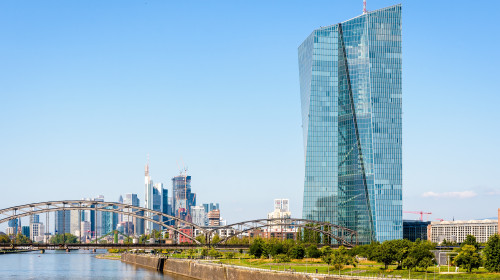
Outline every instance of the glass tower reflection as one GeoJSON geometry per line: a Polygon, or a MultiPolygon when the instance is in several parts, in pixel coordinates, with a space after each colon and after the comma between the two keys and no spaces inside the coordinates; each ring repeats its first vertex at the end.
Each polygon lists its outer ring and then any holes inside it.
{"type": "Polygon", "coordinates": [[[305,172],[303,218],[324,221],[343,226],[358,231],[360,243],[368,243],[374,240],[381,241],[402,238],[402,137],[401,4],[370,12],[344,22],[315,30],[300,46],[298,52],[305,159],[305,172]]]}

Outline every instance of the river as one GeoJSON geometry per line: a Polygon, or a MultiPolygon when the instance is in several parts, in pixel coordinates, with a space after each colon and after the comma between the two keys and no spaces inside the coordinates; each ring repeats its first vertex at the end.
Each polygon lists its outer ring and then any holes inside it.
{"type": "Polygon", "coordinates": [[[178,280],[187,280],[188,278],[164,274],[151,270],[124,263],[118,260],[97,259],[94,255],[106,253],[106,250],[100,250],[96,253],[92,253],[87,250],[76,250],[68,253],[64,251],[48,251],[42,254],[38,251],[32,252],[9,254],[0,254],[0,279],[107,279],[155,279],[178,280]]]}

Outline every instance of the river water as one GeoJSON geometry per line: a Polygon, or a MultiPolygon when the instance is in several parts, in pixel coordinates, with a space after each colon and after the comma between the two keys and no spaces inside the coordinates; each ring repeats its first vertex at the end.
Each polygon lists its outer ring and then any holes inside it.
{"type": "Polygon", "coordinates": [[[7,254],[0,254],[0,279],[107,279],[156,279],[179,280],[187,280],[188,278],[164,274],[158,272],[133,265],[124,263],[118,260],[97,259],[95,256],[107,252],[104,250],[92,253],[88,250],[76,250],[68,253],[64,251],[46,251],[43,255],[38,251],[34,252],[7,254]]]}

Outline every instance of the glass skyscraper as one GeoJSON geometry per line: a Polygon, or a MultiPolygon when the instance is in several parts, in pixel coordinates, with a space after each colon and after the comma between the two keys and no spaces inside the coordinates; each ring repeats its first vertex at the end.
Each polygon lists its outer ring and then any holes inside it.
{"type": "Polygon", "coordinates": [[[349,228],[358,232],[359,243],[365,243],[402,238],[402,95],[401,4],[362,14],[348,21],[314,30],[298,48],[303,130],[305,156],[305,170],[303,218],[328,222],[349,228]]]}

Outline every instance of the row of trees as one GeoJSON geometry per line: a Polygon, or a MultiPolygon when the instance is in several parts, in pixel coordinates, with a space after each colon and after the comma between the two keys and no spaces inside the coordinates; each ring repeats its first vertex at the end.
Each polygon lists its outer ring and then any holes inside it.
{"type": "Polygon", "coordinates": [[[19,233],[10,239],[9,236],[5,235],[4,234],[0,235],[0,243],[20,244],[29,244],[33,242],[27,237],[21,233],[19,233]]]}
{"type": "Polygon", "coordinates": [[[434,255],[431,250],[435,249],[435,244],[428,241],[424,241],[418,240],[414,242],[405,239],[401,240],[395,240],[385,241],[382,243],[375,242],[368,245],[357,246],[353,248],[351,254],[358,255],[377,262],[383,263],[386,270],[390,264],[396,264],[398,269],[406,268],[407,269],[415,269],[419,268],[426,269],[435,263],[434,255]]]}
{"type": "Polygon", "coordinates": [[[491,272],[500,272],[500,236],[496,234],[491,236],[490,236],[483,250],[480,249],[480,245],[474,236],[470,235],[467,236],[465,241],[462,243],[460,248],[455,249],[456,253],[459,253],[453,259],[453,263],[465,269],[469,272],[484,265],[487,270],[491,272]]]}

